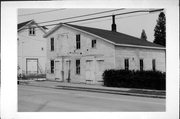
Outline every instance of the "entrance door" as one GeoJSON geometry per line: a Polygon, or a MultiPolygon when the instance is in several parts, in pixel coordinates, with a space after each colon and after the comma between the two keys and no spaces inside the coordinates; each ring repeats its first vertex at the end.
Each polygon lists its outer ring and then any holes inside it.
{"type": "Polygon", "coordinates": [[[71,79],[71,75],[70,77],[71,73],[70,75],[71,69],[70,70],[71,65],[71,61],[70,60],[66,60],[64,70],[65,70],[64,74],[65,72],[65,80],[68,81],[68,79],[71,79]]]}
{"type": "Polygon", "coordinates": [[[93,82],[94,80],[94,65],[93,60],[86,60],[86,82],[93,82]]]}
{"type": "Polygon", "coordinates": [[[102,76],[104,69],[104,60],[97,60],[96,71],[96,77],[97,81],[102,81],[103,79],[102,80],[102,76]]]}
{"type": "Polygon", "coordinates": [[[38,59],[33,59],[35,58],[30,59],[32,58],[27,58],[26,61],[26,74],[29,74],[27,75],[32,74],[38,74],[38,59]]]}
{"type": "Polygon", "coordinates": [[[61,71],[62,69],[62,63],[59,61],[55,61],[55,80],[58,80],[62,81],[61,71]]]}

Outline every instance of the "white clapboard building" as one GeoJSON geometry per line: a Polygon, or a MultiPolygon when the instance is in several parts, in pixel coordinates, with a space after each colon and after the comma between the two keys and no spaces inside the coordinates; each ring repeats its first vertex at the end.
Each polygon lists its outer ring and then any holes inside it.
{"type": "Polygon", "coordinates": [[[47,79],[51,80],[68,81],[69,78],[71,82],[82,82],[87,83],[85,82],[97,83],[102,82],[102,74],[104,70],[109,69],[116,69],[139,70],[156,70],[160,71],[165,72],[165,56],[166,52],[165,47],[149,42],[150,41],[140,39],[126,34],[120,33],[116,31],[116,26],[114,16],[113,18],[112,30],[106,30],[75,25],[63,23],[61,23],[53,28],[44,36],[47,40],[47,79]]]}
{"type": "Polygon", "coordinates": [[[18,24],[18,35],[17,33],[18,39],[18,73],[21,74],[27,75],[36,74],[45,74],[46,70],[46,39],[42,37],[46,32],[47,28],[45,27],[39,27],[37,23],[33,20],[28,20],[30,21],[23,22],[18,24]]]}

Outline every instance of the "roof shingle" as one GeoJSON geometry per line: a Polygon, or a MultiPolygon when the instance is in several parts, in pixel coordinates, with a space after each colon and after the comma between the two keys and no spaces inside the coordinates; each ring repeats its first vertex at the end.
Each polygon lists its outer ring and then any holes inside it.
{"type": "Polygon", "coordinates": [[[30,21],[23,22],[18,24],[18,29],[22,28],[24,26],[33,20],[28,20],[30,21]]]}
{"type": "Polygon", "coordinates": [[[99,29],[97,28],[93,28],[81,26],[69,24],[65,24],[67,25],[81,30],[94,34],[110,41],[115,43],[116,44],[121,44],[132,45],[143,46],[156,47],[165,48],[165,47],[151,42],[143,40],[139,38],[136,38],[136,37],[121,33],[108,30],[99,29]]]}
{"type": "MultiPolygon", "coordinates": [[[[34,20],[28,20],[30,21],[23,22],[18,24],[18,31],[20,29],[27,24],[33,21],[34,20]]],[[[49,29],[47,27],[43,26],[42,27],[44,30],[49,29]]]]}

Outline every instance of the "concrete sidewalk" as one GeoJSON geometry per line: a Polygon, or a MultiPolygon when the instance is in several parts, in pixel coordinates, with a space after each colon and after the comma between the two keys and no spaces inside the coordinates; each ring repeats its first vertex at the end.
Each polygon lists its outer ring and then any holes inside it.
{"type": "Polygon", "coordinates": [[[166,93],[165,91],[155,90],[140,89],[130,88],[123,88],[107,87],[100,85],[89,84],[71,83],[55,81],[38,81],[33,80],[29,81],[23,81],[19,84],[22,85],[33,86],[42,87],[58,89],[71,90],[83,91],[96,92],[103,93],[118,94],[122,95],[139,96],[143,97],[160,98],[165,98],[166,93]]]}

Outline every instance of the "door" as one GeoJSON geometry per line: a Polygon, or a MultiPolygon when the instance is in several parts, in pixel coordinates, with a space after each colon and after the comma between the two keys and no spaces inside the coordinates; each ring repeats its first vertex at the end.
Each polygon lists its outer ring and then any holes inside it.
{"type": "Polygon", "coordinates": [[[65,70],[64,74],[65,72],[65,80],[67,81],[71,79],[71,73],[70,75],[71,71],[71,68],[70,70],[71,64],[71,60],[66,60],[64,70],[65,70]]]}
{"type": "Polygon", "coordinates": [[[29,74],[27,75],[32,74],[38,74],[38,59],[34,58],[36,59],[31,58],[33,59],[30,58],[27,58],[26,61],[26,74],[29,74]]]}
{"type": "Polygon", "coordinates": [[[92,60],[86,60],[86,81],[93,82],[94,82],[94,61],[92,60]]]}
{"type": "Polygon", "coordinates": [[[62,80],[61,72],[62,68],[62,65],[60,61],[55,61],[55,80],[63,81],[62,80]]]}
{"type": "Polygon", "coordinates": [[[97,81],[102,81],[103,79],[102,74],[103,76],[104,68],[104,60],[97,60],[96,71],[96,75],[97,81]]]}

